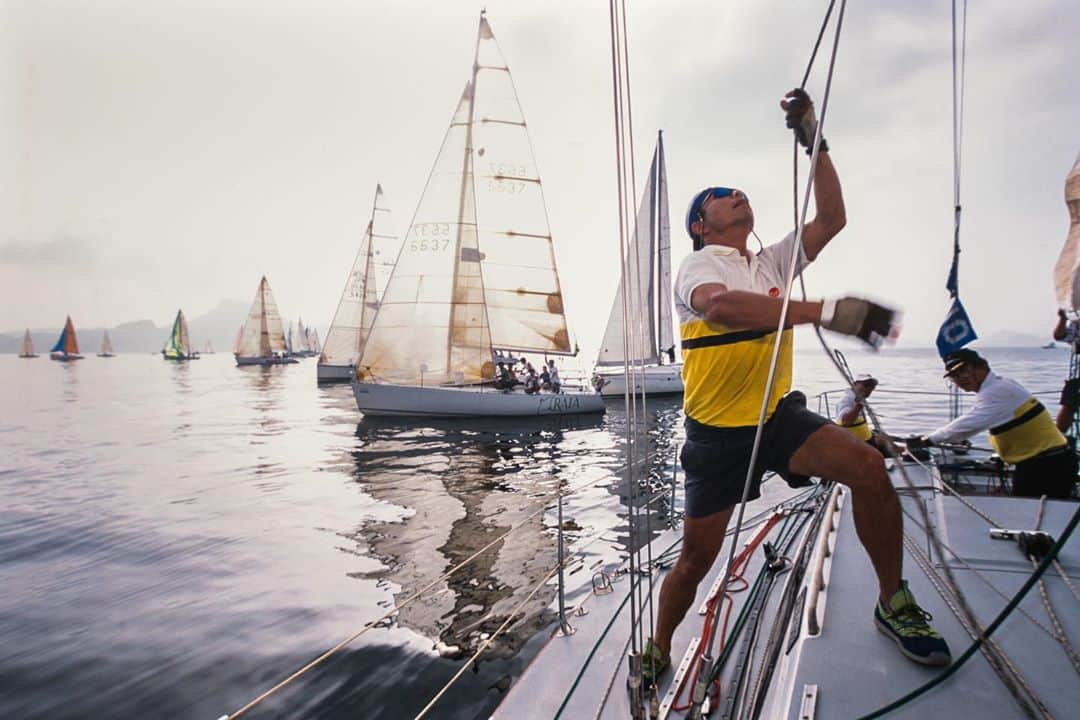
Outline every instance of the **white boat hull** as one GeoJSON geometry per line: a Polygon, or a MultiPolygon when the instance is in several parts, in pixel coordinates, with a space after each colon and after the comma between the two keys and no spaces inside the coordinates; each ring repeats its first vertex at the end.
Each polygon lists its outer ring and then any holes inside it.
{"type": "Polygon", "coordinates": [[[319,364],[317,367],[317,381],[321,383],[344,382],[349,382],[355,377],[355,368],[350,365],[341,365],[319,364]]]}
{"type": "MultiPolygon", "coordinates": [[[[681,375],[682,363],[673,365],[649,366],[630,371],[634,380],[632,392],[636,394],[655,395],[681,394],[685,391],[681,375]]],[[[605,397],[625,395],[627,388],[626,378],[621,367],[595,371],[595,378],[603,381],[599,391],[605,397]]]]}
{"type": "Polygon", "coordinates": [[[352,386],[359,410],[366,415],[377,416],[448,417],[484,417],[491,416],[514,417],[567,415],[602,412],[606,409],[602,397],[594,392],[575,392],[527,394],[520,390],[504,391],[488,388],[423,387],[360,382],[353,382],[352,386]]]}

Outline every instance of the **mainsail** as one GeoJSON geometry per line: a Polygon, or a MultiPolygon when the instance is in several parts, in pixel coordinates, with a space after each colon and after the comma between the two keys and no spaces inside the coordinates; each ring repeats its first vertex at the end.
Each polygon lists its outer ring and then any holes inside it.
{"type": "Polygon", "coordinates": [[[472,75],[459,101],[384,294],[360,364],[360,377],[403,384],[471,384],[494,377],[493,348],[561,354],[571,350],[542,189],[525,123],[510,74],[486,19],[481,15],[472,75]]]}
{"type": "Polygon", "coordinates": [[[376,248],[378,243],[396,242],[387,207],[382,206],[383,196],[382,186],[377,184],[371,217],[366,228],[327,336],[320,360],[322,364],[345,366],[356,364],[362,355],[378,309],[378,285],[376,256],[381,252],[376,248]]]}
{"type": "Polygon", "coordinates": [[[35,355],[31,335],[29,329],[26,329],[21,344],[19,353],[20,357],[34,357],[35,355]]]}
{"type": "Polygon", "coordinates": [[[1080,313],[1080,154],[1078,154],[1076,162],[1067,176],[1065,186],[1065,199],[1070,217],[1070,227],[1065,244],[1054,267],[1054,278],[1057,301],[1060,307],[1080,313]]]}
{"type": "Polygon", "coordinates": [[[597,361],[598,366],[622,366],[627,360],[632,364],[659,364],[661,353],[675,345],[671,309],[670,227],[666,173],[662,140],[660,134],[638,210],[635,229],[620,280],[597,361]],[[624,348],[624,336],[630,344],[629,358],[624,348]],[[624,287],[629,321],[624,314],[624,287]]]}
{"type": "Polygon", "coordinates": [[[187,322],[182,310],[178,310],[169,338],[163,350],[163,355],[168,359],[181,359],[191,356],[191,349],[187,322]]]}
{"type": "Polygon", "coordinates": [[[303,353],[307,353],[310,349],[308,332],[307,328],[303,325],[302,320],[298,318],[297,323],[297,337],[298,343],[291,346],[290,352],[294,351],[303,353]]]}
{"type": "Polygon", "coordinates": [[[268,357],[276,352],[284,353],[286,348],[281,319],[272,292],[264,275],[260,282],[247,320],[242,329],[236,352],[237,357],[268,357]]]}
{"type": "Polygon", "coordinates": [[[113,350],[110,338],[107,330],[105,330],[103,336],[101,346],[99,351],[99,355],[109,355],[113,354],[113,350]]]}
{"type": "Polygon", "coordinates": [[[67,316],[65,325],[56,343],[50,352],[55,353],[62,353],[68,355],[78,355],[79,351],[76,334],[70,316],[67,316]]]}

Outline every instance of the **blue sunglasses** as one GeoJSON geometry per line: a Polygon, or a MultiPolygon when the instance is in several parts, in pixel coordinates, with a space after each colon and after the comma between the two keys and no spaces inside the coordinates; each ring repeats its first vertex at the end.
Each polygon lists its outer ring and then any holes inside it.
{"type": "Polygon", "coordinates": [[[720,198],[729,197],[738,192],[742,192],[735,189],[726,187],[712,187],[701,191],[695,196],[688,210],[686,221],[686,228],[687,232],[695,242],[695,249],[698,249],[700,239],[692,232],[691,227],[693,223],[703,219],[703,206],[706,200],[710,198],[720,198]]]}

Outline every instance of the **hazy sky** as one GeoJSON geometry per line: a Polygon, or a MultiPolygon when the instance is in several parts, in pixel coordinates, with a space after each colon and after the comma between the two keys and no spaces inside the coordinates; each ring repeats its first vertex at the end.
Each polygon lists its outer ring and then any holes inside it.
{"type": "MultiPolygon", "coordinates": [[[[284,315],[328,324],[369,212],[375,184],[380,181],[404,233],[470,69],[479,5],[465,2],[218,0],[0,1],[0,330],[60,325],[69,311],[79,326],[109,325],[143,317],[165,324],[180,306],[192,317],[224,298],[249,300],[266,272],[284,315]]],[[[847,198],[849,225],[807,274],[808,291],[817,296],[855,291],[883,298],[905,309],[904,346],[931,342],[947,306],[944,284],[953,238],[949,1],[851,3],[846,17],[826,129],[847,198]]],[[[1080,149],[1080,9],[1073,0],[974,1],[969,11],[964,149],[961,296],[982,336],[1005,329],[1046,333],[1055,320],[1050,271],[1068,229],[1062,184],[1080,149]]],[[[658,127],[664,129],[671,191],[675,263],[691,249],[681,222],[689,195],[706,184],[738,185],[750,195],[762,239],[774,242],[791,227],[791,143],[777,101],[800,80],[826,2],[653,1],[628,3],[637,173],[644,175],[658,127]]],[[[572,333],[588,354],[596,351],[617,282],[617,224],[607,2],[490,0],[487,14],[514,76],[543,181],[572,333]]],[[[824,57],[808,87],[816,98],[824,88],[824,57]]]]}

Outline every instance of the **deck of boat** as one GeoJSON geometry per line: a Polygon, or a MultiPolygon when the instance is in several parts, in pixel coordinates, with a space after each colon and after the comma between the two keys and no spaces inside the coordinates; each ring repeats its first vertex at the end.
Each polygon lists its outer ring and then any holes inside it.
{"type": "MultiPolygon", "coordinates": [[[[936,677],[944,670],[919,666],[900,655],[891,640],[875,630],[871,616],[878,591],[870,563],[856,536],[848,491],[841,488],[835,531],[828,540],[831,552],[822,565],[823,589],[818,598],[819,635],[808,636],[808,612],[795,611],[798,635],[782,634],[783,644],[760,717],[798,720],[855,718],[877,710],[936,677]],[[804,694],[812,687],[813,700],[804,702],[804,694]]],[[[914,492],[893,472],[905,512],[905,575],[920,604],[934,616],[933,625],[948,639],[955,661],[973,641],[917,562],[916,554],[927,553],[938,570],[943,560],[929,550],[917,505],[922,502],[941,541],[963,559],[945,558],[979,622],[989,624],[1009,601],[986,583],[1010,598],[1030,576],[1032,567],[1013,541],[991,539],[988,522],[956,498],[941,492],[936,475],[914,465],[907,465],[914,492]]],[[[610,595],[590,596],[585,605],[590,614],[570,619],[578,632],[569,637],[553,637],[510,691],[493,717],[630,718],[626,687],[629,628],[626,580],[610,595]]],[[[1011,614],[993,637],[1053,718],[1073,717],[1080,704],[1080,683],[1060,643],[1018,611],[1011,614]]],[[[1023,713],[981,653],[977,654],[941,684],[888,715],[899,718],[977,717],[989,719],[1023,717],[1023,713]]],[[[1039,500],[983,495],[962,498],[1002,527],[1034,530],[1039,500]]],[[[1047,593],[1069,639],[1080,646],[1078,600],[1053,568],[1044,577],[1047,593]]],[[[700,586],[697,600],[673,640],[673,665],[677,665],[687,644],[701,633],[701,618],[696,612],[727,558],[726,544],[712,573],[700,586]]],[[[1077,503],[1046,500],[1041,528],[1057,538],[1071,520],[1077,503]]],[[[1080,539],[1073,535],[1058,558],[1074,585],[1080,580],[1080,539]]],[[[1019,607],[1048,628],[1052,627],[1037,588],[1031,590],[1019,607]]],[[[680,542],[680,531],[666,532],[653,543],[654,555],[680,542]]],[[[763,563],[759,551],[744,575],[751,580],[763,563]]],[[[736,594],[733,621],[749,593],[736,594]]],[[[781,594],[776,592],[763,613],[768,618],[781,594]]],[[[675,673],[668,672],[662,680],[661,698],[675,673]]],[[[664,571],[654,574],[654,593],[658,594],[664,571]]],[[[724,694],[736,660],[725,669],[724,694]]],[[[804,582],[810,582],[814,568],[809,568],[804,582]]],[[[761,665],[760,653],[748,662],[761,665]]],[[[787,580],[777,576],[777,590],[787,580]]]]}

